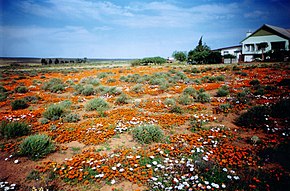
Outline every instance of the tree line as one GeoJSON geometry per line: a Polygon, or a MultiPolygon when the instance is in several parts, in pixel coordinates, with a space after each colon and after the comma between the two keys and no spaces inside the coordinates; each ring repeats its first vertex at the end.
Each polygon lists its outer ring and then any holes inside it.
{"type": "Polygon", "coordinates": [[[79,59],[62,59],[54,58],[56,59],[48,58],[50,59],[42,58],[40,61],[42,65],[47,65],[58,64],[73,63],[85,63],[87,62],[87,58],[86,57],[82,59],[77,58],[79,59]]]}
{"type": "Polygon", "coordinates": [[[222,58],[221,53],[216,51],[212,51],[209,46],[208,46],[202,42],[202,36],[199,41],[197,46],[192,50],[189,51],[188,54],[186,52],[182,51],[174,51],[172,55],[173,56],[175,60],[182,62],[187,61],[188,64],[206,64],[211,63],[213,64],[222,62],[222,58]]]}

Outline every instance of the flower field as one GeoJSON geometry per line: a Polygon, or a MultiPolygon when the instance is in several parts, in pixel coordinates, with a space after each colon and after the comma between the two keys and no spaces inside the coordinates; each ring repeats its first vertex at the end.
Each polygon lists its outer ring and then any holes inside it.
{"type": "Polygon", "coordinates": [[[289,73],[289,63],[253,63],[236,65],[176,65],[128,67],[124,66],[74,70],[73,67],[56,70],[47,70],[46,66],[38,70],[2,70],[0,78],[0,169],[0,190],[214,190],[283,190],[290,185],[290,155],[289,134],[290,128],[289,73]],[[75,142],[78,146],[70,146],[75,142]]]}

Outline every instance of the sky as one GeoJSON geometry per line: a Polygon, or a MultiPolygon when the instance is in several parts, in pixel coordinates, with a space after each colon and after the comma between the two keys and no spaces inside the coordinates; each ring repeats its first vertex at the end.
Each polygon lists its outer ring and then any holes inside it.
{"type": "Polygon", "coordinates": [[[205,44],[212,49],[237,45],[244,39],[247,31],[254,31],[264,24],[268,24],[290,29],[290,0],[166,0],[162,1],[150,0],[76,0],[0,0],[0,57],[43,57],[62,58],[66,57],[75,58],[140,58],[158,56],[166,58],[171,56],[174,51],[188,51],[194,49],[202,35],[205,44]]]}

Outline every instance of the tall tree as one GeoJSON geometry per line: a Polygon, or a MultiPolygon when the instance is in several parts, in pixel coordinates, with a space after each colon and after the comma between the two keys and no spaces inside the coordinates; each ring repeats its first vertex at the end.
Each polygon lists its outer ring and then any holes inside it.
{"type": "Polygon", "coordinates": [[[190,50],[188,54],[188,61],[191,62],[195,62],[199,64],[202,64],[207,63],[207,57],[210,55],[211,51],[209,47],[205,44],[203,44],[202,40],[202,36],[199,41],[197,46],[196,46],[194,50],[190,50]]]}
{"type": "Polygon", "coordinates": [[[175,59],[181,62],[186,61],[187,55],[187,53],[186,52],[178,51],[174,51],[172,55],[174,58],[175,59]]]}

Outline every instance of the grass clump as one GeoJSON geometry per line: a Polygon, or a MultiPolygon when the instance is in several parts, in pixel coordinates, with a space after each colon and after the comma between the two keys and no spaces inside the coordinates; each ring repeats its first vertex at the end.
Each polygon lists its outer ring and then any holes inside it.
{"type": "Polygon", "coordinates": [[[28,107],[29,106],[26,101],[27,100],[22,99],[19,99],[15,100],[11,102],[12,110],[24,109],[28,107]]]}
{"type": "Polygon", "coordinates": [[[42,87],[42,89],[46,91],[50,91],[54,93],[60,93],[65,90],[65,85],[62,81],[62,80],[58,78],[54,78],[49,81],[44,83],[42,87]]]}
{"type": "Polygon", "coordinates": [[[15,92],[20,93],[27,93],[28,92],[28,88],[25,86],[18,86],[15,88],[15,92]]]}
{"type": "Polygon", "coordinates": [[[103,112],[108,109],[109,109],[109,105],[104,99],[100,98],[96,98],[89,100],[85,105],[86,112],[87,111],[93,111],[95,110],[99,112],[103,112]]]}
{"type": "Polygon", "coordinates": [[[57,120],[64,115],[65,109],[65,107],[61,104],[53,104],[52,106],[51,104],[43,114],[43,118],[44,117],[50,120],[57,120]]]}
{"type": "Polygon", "coordinates": [[[40,159],[41,158],[54,151],[55,149],[55,147],[49,136],[42,134],[38,134],[40,135],[32,135],[26,138],[20,145],[20,155],[27,156],[31,159],[34,160],[40,159]]]}
{"type": "Polygon", "coordinates": [[[139,143],[144,144],[148,144],[152,142],[160,142],[164,137],[164,133],[160,128],[160,127],[155,125],[151,125],[147,124],[148,125],[143,125],[136,127],[133,131],[133,138],[137,140],[139,143]]]}
{"type": "Polygon", "coordinates": [[[13,138],[21,136],[28,135],[30,133],[31,129],[29,125],[23,122],[12,122],[2,121],[0,125],[0,131],[1,137],[9,138],[13,138]]]}

